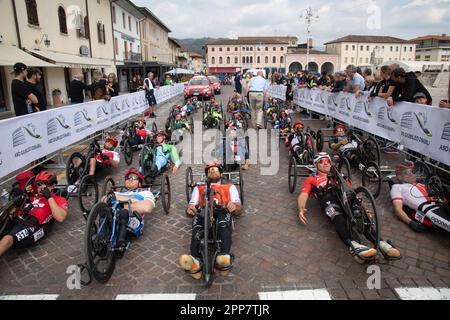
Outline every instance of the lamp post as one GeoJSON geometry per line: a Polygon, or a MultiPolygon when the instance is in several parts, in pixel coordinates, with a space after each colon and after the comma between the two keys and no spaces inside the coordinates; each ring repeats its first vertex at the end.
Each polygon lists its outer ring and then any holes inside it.
{"type": "Polygon", "coordinates": [[[309,64],[310,48],[311,30],[312,22],[317,21],[318,21],[319,17],[317,13],[314,13],[313,9],[310,7],[306,8],[308,9],[304,9],[300,16],[300,18],[303,22],[307,24],[307,58],[305,71],[309,71],[309,64]]]}

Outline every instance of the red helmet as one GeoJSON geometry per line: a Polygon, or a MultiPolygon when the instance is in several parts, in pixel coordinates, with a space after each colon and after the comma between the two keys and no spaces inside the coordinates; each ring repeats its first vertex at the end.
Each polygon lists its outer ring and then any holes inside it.
{"type": "Polygon", "coordinates": [[[223,169],[221,164],[217,162],[212,162],[208,164],[207,165],[205,169],[205,174],[208,175],[209,168],[210,169],[215,167],[218,168],[221,174],[223,173],[223,169]]]}
{"type": "Polygon", "coordinates": [[[112,144],[114,148],[117,148],[118,144],[118,139],[114,136],[108,136],[107,138],[106,136],[105,143],[107,143],[108,142],[112,144]]]}
{"type": "Polygon", "coordinates": [[[167,138],[167,133],[163,130],[158,130],[155,135],[156,137],[159,136],[163,136],[167,138]]]}
{"type": "Polygon", "coordinates": [[[340,124],[341,125],[337,125],[334,129],[334,134],[336,134],[338,129],[343,129],[346,133],[348,130],[348,129],[346,125],[340,124]]]}
{"type": "Polygon", "coordinates": [[[143,118],[138,118],[138,120],[137,118],[135,122],[142,122],[145,126],[147,124],[145,119],[143,118]]]}
{"type": "Polygon", "coordinates": [[[284,108],[283,107],[280,111],[281,114],[286,113],[286,109],[284,108]]]}
{"type": "Polygon", "coordinates": [[[43,171],[37,175],[35,179],[35,183],[44,182],[45,182],[49,185],[53,185],[57,184],[57,177],[54,173],[46,171],[43,171]]]}
{"type": "Polygon", "coordinates": [[[304,123],[300,121],[298,123],[297,121],[294,125],[294,129],[297,129],[297,127],[303,128],[304,127],[304,123]]]}
{"type": "Polygon", "coordinates": [[[129,169],[126,173],[125,176],[125,180],[127,179],[129,175],[134,174],[138,176],[140,184],[141,184],[141,187],[144,183],[144,178],[142,174],[136,169],[132,168],[133,169],[129,169]]]}

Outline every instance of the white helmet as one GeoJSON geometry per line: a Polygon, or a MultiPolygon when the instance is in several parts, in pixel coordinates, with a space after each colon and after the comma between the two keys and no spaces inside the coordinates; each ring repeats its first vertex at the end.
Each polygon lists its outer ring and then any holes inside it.
{"type": "Polygon", "coordinates": [[[322,159],[326,158],[330,160],[331,163],[331,158],[326,152],[322,152],[320,153],[319,153],[315,156],[313,161],[314,163],[315,164],[316,164],[322,159]]]}

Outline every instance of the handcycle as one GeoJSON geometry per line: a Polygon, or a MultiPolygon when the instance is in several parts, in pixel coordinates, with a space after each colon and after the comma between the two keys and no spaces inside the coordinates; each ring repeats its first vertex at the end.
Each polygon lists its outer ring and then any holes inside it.
{"type": "Polygon", "coordinates": [[[218,107],[216,106],[211,105],[211,103],[206,103],[205,105],[204,103],[203,114],[203,125],[204,129],[209,129],[216,128],[220,129],[222,120],[224,119],[224,114],[223,109],[221,103],[218,107]]]}
{"type": "MultiPolygon", "coordinates": [[[[89,215],[85,232],[84,247],[85,255],[87,260],[85,265],[80,266],[84,269],[87,269],[90,279],[87,283],[91,283],[92,277],[100,283],[107,283],[113,274],[116,264],[116,260],[122,257],[129,248],[130,243],[124,248],[118,246],[119,236],[119,231],[121,227],[121,223],[120,214],[123,209],[127,209],[131,214],[131,201],[117,201],[114,191],[123,189],[125,187],[116,186],[113,178],[107,178],[103,187],[103,192],[105,195],[105,202],[98,202],[92,209],[89,215]]],[[[155,201],[162,200],[164,211],[168,214],[170,209],[171,195],[169,177],[164,175],[161,186],[161,190],[155,194],[155,201]]],[[[153,186],[143,186],[143,188],[150,188],[153,186]]]]}
{"type": "MultiPolygon", "coordinates": [[[[120,144],[119,151],[123,152],[125,161],[127,165],[131,165],[133,161],[133,152],[139,151],[140,145],[135,143],[136,137],[137,136],[136,129],[135,121],[129,121],[125,126],[122,131],[123,131],[122,140],[120,144]]],[[[152,132],[155,133],[158,129],[155,121],[152,126],[152,132]]]]}

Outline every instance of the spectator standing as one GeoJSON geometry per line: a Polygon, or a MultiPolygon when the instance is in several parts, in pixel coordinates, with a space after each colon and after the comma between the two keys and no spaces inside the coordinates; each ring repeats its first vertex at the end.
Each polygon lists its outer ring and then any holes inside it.
{"type": "Polygon", "coordinates": [[[69,87],[69,97],[71,101],[71,104],[76,104],[83,103],[85,98],[84,91],[90,92],[90,86],[89,86],[85,83],[84,82],[84,76],[80,74],[81,75],[75,75],[72,80],[69,87]]]}
{"type": "Polygon", "coordinates": [[[334,76],[335,82],[331,92],[336,93],[343,91],[347,85],[346,81],[347,75],[343,72],[337,72],[334,76]]]}
{"type": "Polygon", "coordinates": [[[137,76],[133,76],[132,80],[130,81],[129,86],[130,93],[134,93],[138,91],[140,86],[139,85],[138,81],[137,80],[137,76]]]}
{"type": "Polygon", "coordinates": [[[432,106],[432,98],[428,91],[419,80],[415,76],[414,72],[408,72],[407,74],[403,68],[398,68],[392,71],[392,79],[394,80],[396,87],[392,96],[393,97],[389,97],[387,101],[389,106],[393,106],[394,102],[398,102],[402,101],[414,103],[414,95],[419,92],[424,93],[427,98],[427,104],[432,106]]]}
{"type": "Polygon", "coordinates": [[[170,75],[166,75],[165,83],[164,84],[165,86],[169,86],[173,85],[173,82],[170,75]]]}
{"type": "Polygon", "coordinates": [[[22,63],[16,63],[13,68],[13,73],[15,77],[12,81],[11,86],[12,98],[16,116],[22,116],[27,114],[32,113],[32,109],[31,105],[33,104],[37,105],[39,103],[38,99],[29,89],[25,84],[24,81],[27,75],[27,66],[22,63]]]}
{"type": "Polygon", "coordinates": [[[119,95],[120,88],[118,83],[116,74],[115,73],[111,73],[108,75],[108,79],[107,86],[108,92],[111,97],[115,97],[119,95]]]}
{"type": "Polygon", "coordinates": [[[439,104],[439,107],[442,108],[450,108],[450,102],[449,104],[450,100],[450,77],[449,78],[449,83],[448,96],[449,98],[446,100],[441,100],[439,104]]]}
{"type": "Polygon", "coordinates": [[[111,97],[108,93],[107,84],[107,82],[103,75],[101,71],[97,70],[96,69],[93,73],[93,80],[94,80],[90,87],[93,101],[94,100],[99,100],[103,99],[108,101],[112,98],[111,97]]]}
{"type": "Polygon", "coordinates": [[[239,72],[238,71],[235,75],[234,80],[235,88],[236,92],[242,95],[242,78],[239,72]]]}
{"type": "Polygon", "coordinates": [[[290,110],[293,110],[293,103],[294,95],[295,83],[293,78],[292,75],[289,75],[288,79],[287,77],[286,86],[287,87],[286,94],[286,101],[290,110]]]}
{"type": "Polygon", "coordinates": [[[264,97],[267,90],[269,86],[268,82],[263,76],[263,71],[258,71],[257,76],[252,78],[249,83],[249,99],[253,128],[264,129],[263,122],[263,109],[264,97]]]}
{"type": "Polygon", "coordinates": [[[357,68],[353,65],[349,65],[346,69],[346,73],[350,80],[347,85],[346,89],[344,90],[347,92],[353,93],[357,93],[359,91],[363,91],[365,87],[364,79],[361,74],[357,73],[357,68]]]}
{"type": "Polygon", "coordinates": [[[42,77],[42,73],[39,69],[35,68],[30,68],[32,69],[28,69],[27,75],[27,79],[25,82],[31,93],[35,95],[36,96],[38,100],[38,104],[32,104],[33,113],[34,112],[38,112],[47,110],[47,103],[44,95],[42,91],[39,87],[38,85],[41,81],[42,77]]]}
{"type": "Polygon", "coordinates": [[[154,93],[155,88],[154,75],[152,72],[148,72],[148,76],[144,81],[144,88],[146,96],[149,106],[149,117],[152,118],[156,118],[155,111],[156,106],[157,108],[157,102],[154,93]]]}

